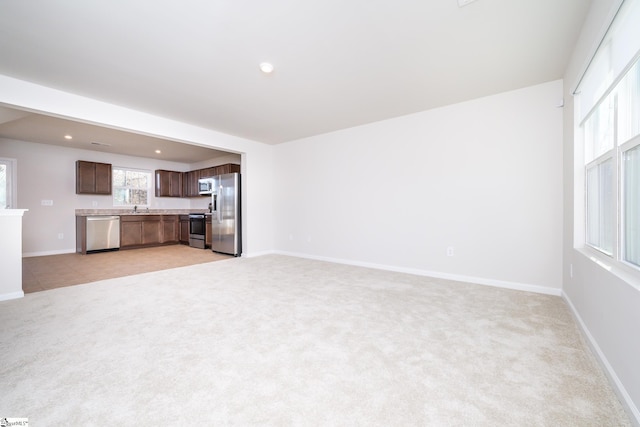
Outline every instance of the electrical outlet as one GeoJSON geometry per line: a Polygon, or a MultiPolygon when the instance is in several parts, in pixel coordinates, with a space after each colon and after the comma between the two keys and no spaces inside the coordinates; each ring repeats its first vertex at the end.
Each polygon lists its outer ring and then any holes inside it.
{"type": "Polygon", "coordinates": [[[63,240],[64,238],[64,234],[62,233],[58,233],[58,239],[63,240]]]}
{"type": "Polygon", "coordinates": [[[96,201],[92,201],[92,207],[98,207],[98,202],[96,201]]]}
{"type": "Polygon", "coordinates": [[[447,256],[454,256],[454,247],[447,247],[446,254],[447,252],[447,256]]]}

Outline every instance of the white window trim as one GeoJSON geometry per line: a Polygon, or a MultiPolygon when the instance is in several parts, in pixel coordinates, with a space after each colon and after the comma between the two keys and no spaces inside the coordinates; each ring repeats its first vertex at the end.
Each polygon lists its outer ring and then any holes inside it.
{"type": "Polygon", "coordinates": [[[0,206],[0,209],[4,208],[9,209],[14,209],[18,208],[17,197],[17,159],[11,158],[0,158],[0,163],[7,165],[8,177],[9,181],[7,199],[7,203],[8,203],[6,207],[0,206]]]}
{"type": "Polygon", "coordinates": [[[640,266],[627,262],[624,258],[625,237],[622,228],[625,221],[624,214],[623,197],[625,189],[624,186],[622,161],[624,152],[640,146],[640,135],[636,135],[636,136],[627,141],[618,148],[618,162],[619,166],[618,175],[619,175],[618,179],[620,188],[618,196],[618,208],[620,212],[619,217],[618,232],[620,241],[619,243],[620,253],[617,259],[620,261],[625,268],[632,269],[633,271],[640,272],[640,266]]]}
{"type": "Polygon", "coordinates": [[[613,245],[612,253],[610,254],[599,248],[590,244],[587,239],[588,233],[588,223],[586,215],[588,212],[587,205],[588,201],[587,192],[587,170],[594,167],[597,167],[609,160],[613,160],[614,162],[613,167],[616,172],[616,179],[612,179],[613,183],[612,194],[617,195],[618,200],[615,207],[611,206],[608,208],[616,210],[611,213],[616,220],[617,225],[618,211],[618,206],[620,206],[620,196],[617,188],[620,177],[620,173],[618,169],[618,164],[614,158],[615,148],[606,152],[590,162],[586,165],[583,166],[583,170],[585,178],[584,181],[585,182],[584,189],[585,196],[584,243],[585,247],[588,247],[600,253],[605,256],[615,258],[617,257],[618,236],[620,231],[619,228],[620,228],[619,223],[616,228],[613,245]]]}
{"type": "Polygon", "coordinates": [[[634,266],[627,263],[616,261],[600,252],[590,247],[585,245],[586,246],[574,248],[577,251],[605,270],[632,286],[636,290],[640,291],[640,274],[634,266]]]}

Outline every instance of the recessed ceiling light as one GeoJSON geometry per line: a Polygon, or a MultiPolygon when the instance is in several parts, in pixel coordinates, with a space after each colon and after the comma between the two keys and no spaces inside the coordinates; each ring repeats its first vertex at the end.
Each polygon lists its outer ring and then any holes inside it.
{"type": "Polygon", "coordinates": [[[259,65],[260,70],[264,73],[267,74],[273,72],[274,68],[274,67],[271,63],[265,62],[264,62],[259,65]]]}
{"type": "Polygon", "coordinates": [[[461,7],[468,5],[470,3],[471,3],[476,0],[458,0],[458,6],[461,7]]]}
{"type": "Polygon", "coordinates": [[[70,135],[65,135],[64,138],[68,140],[71,140],[73,137],[70,135]]]}
{"type": "Polygon", "coordinates": [[[158,149],[156,150],[155,151],[156,154],[161,154],[161,150],[158,149]]]}

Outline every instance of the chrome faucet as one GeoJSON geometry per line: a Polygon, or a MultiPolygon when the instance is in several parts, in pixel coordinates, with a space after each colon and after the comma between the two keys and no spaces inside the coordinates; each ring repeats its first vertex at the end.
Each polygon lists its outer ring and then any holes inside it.
{"type": "Polygon", "coordinates": [[[133,209],[133,212],[136,213],[137,213],[137,205],[135,205],[133,209]]]}

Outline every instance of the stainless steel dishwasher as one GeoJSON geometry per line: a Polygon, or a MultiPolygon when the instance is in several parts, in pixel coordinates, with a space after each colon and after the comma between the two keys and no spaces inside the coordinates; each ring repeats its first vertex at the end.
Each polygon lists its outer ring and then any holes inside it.
{"type": "Polygon", "coordinates": [[[110,250],[115,250],[120,248],[120,216],[88,216],[86,222],[86,248],[87,252],[91,251],[110,250]]]}

